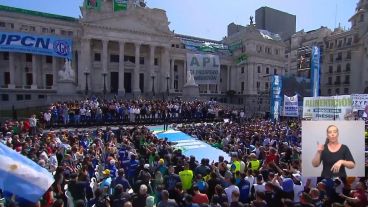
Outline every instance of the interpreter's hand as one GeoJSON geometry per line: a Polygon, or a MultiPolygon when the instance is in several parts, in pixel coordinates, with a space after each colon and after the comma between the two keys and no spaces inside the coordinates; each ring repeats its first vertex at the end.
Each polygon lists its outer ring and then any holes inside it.
{"type": "Polygon", "coordinates": [[[342,164],[343,160],[340,160],[338,161],[332,166],[331,171],[334,173],[338,173],[342,164]]]}
{"type": "Polygon", "coordinates": [[[317,142],[317,143],[317,152],[321,153],[324,149],[324,145],[318,143],[320,142],[317,142]]]}

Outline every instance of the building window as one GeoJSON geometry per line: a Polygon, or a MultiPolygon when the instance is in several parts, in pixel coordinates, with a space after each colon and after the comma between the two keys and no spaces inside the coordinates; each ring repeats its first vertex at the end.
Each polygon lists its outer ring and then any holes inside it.
{"type": "Polygon", "coordinates": [[[348,64],[347,62],[346,66],[346,70],[347,72],[351,70],[351,68],[349,67],[351,67],[349,62],[348,64]]]}
{"type": "Polygon", "coordinates": [[[241,91],[243,94],[244,90],[244,82],[241,82],[241,91]]]}
{"type": "Polygon", "coordinates": [[[258,45],[257,48],[257,52],[260,53],[261,53],[263,49],[262,46],[258,45]]]}
{"type": "Polygon", "coordinates": [[[277,75],[277,69],[274,69],[274,75],[277,75]]]}
{"type": "Polygon", "coordinates": [[[133,56],[124,56],[124,60],[125,62],[129,61],[130,62],[135,63],[135,57],[133,56]]]}
{"type": "Polygon", "coordinates": [[[364,20],[364,14],[362,14],[361,13],[359,22],[363,22],[364,20]]]}
{"type": "Polygon", "coordinates": [[[110,57],[110,62],[114,63],[118,63],[119,61],[119,55],[113,54],[111,54],[110,57]]]}
{"type": "Polygon", "coordinates": [[[18,101],[22,101],[24,98],[22,94],[17,94],[16,97],[17,102],[18,101]]]}
{"type": "Polygon", "coordinates": [[[158,58],[154,58],[154,65],[157,66],[158,66],[158,58]]]}
{"type": "Polygon", "coordinates": [[[174,72],[177,73],[178,71],[178,65],[174,65],[174,72]]]}
{"type": "Polygon", "coordinates": [[[38,99],[45,99],[46,97],[46,95],[38,95],[38,99]]]}
{"type": "Polygon", "coordinates": [[[349,88],[344,88],[344,94],[347,94],[345,95],[349,94],[349,88]]]}
{"type": "Polygon", "coordinates": [[[6,27],[6,23],[4,22],[0,22],[0,27],[6,27]]]}
{"type": "Polygon", "coordinates": [[[332,85],[332,77],[328,77],[328,85],[332,85]]]}
{"type": "Polygon", "coordinates": [[[3,52],[3,60],[9,60],[9,52],[3,52]]]}
{"type": "Polygon", "coordinates": [[[53,74],[46,74],[46,87],[50,87],[53,86],[53,74]]]}
{"type": "Polygon", "coordinates": [[[6,85],[10,84],[10,72],[4,72],[4,84],[6,85]]]}
{"type": "Polygon", "coordinates": [[[351,76],[347,75],[346,74],[344,83],[346,84],[350,84],[350,77],[351,76]]]}
{"type": "Polygon", "coordinates": [[[101,61],[101,54],[99,53],[94,53],[94,61],[99,62],[101,61]]]}
{"type": "Polygon", "coordinates": [[[256,84],[258,91],[260,88],[260,82],[257,82],[257,86],[256,84]]]}
{"type": "Polygon", "coordinates": [[[329,47],[331,49],[333,49],[334,43],[332,42],[330,42],[329,47]]]}
{"type": "Polygon", "coordinates": [[[241,67],[241,72],[243,75],[244,71],[244,67],[241,67]]]}
{"type": "Polygon", "coordinates": [[[73,36],[73,31],[68,31],[67,34],[68,32],[68,36],[73,36]]]}
{"type": "Polygon", "coordinates": [[[32,54],[27,53],[26,56],[26,62],[32,62],[32,54]]]}
{"type": "Polygon", "coordinates": [[[351,51],[348,51],[347,54],[346,59],[350,60],[351,58],[351,51]]]}
{"type": "Polygon", "coordinates": [[[267,82],[265,82],[265,89],[268,90],[269,88],[269,83],[267,82]]]}
{"type": "Polygon", "coordinates": [[[337,72],[341,72],[341,66],[340,63],[337,67],[337,72]]]}
{"type": "Polygon", "coordinates": [[[328,95],[330,95],[332,94],[332,90],[330,89],[328,89],[328,93],[327,91],[328,95]]]}
{"type": "Polygon", "coordinates": [[[9,101],[9,95],[7,94],[1,94],[1,100],[4,101],[9,101]]]}
{"type": "Polygon", "coordinates": [[[336,76],[336,79],[335,84],[340,84],[341,80],[340,81],[340,76],[336,76]]]}
{"type": "Polygon", "coordinates": [[[333,63],[333,56],[334,58],[333,54],[330,54],[330,63],[333,63]]]}
{"type": "Polygon", "coordinates": [[[266,74],[269,74],[269,68],[266,68],[266,74]]]}
{"type": "Polygon", "coordinates": [[[257,72],[260,73],[261,73],[261,67],[259,65],[257,68],[257,72]]]}
{"type": "Polygon", "coordinates": [[[333,72],[333,66],[329,66],[329,73],[332,74],[333,72]]]}
{"type": "Polygon", "coordinates": [[[178,80],[176,78],[174,81],[174,89],[177,90],[178,90],[178,80]]]}
{"type": "Polygon", "coordinates": [[[342,40],[339,40],[338,44],[338,48],[340,48],[342,45],[342,40]]]}
{"type": "Polygon", "coordinates": [[[337,88],[335,90],[336,95],[339,95],[340,94],[340,90],[341,89],[337,88]]]}
{"type": "Polygon", "coordinates": [[[48,30],[50,29],[46,28],[42,28],[42,33],[48,33],[48,30]]]}
{"type": "Polygon", "coordinates": [[[47,63],[51,64],[53,60],[52,56],[46,56],[46,63],[47,63]]]}
{"type": "Polygon", "coordinates": [[[145,61],[144,57],[140,57],[140,65],[144,65],[144,59],[145,61]]]}
{"type": "Polygon", "coordinates": [[[352,42],[352,38],[348,38],[347,45],[350,46],[352,42]]]}
{"type": "Polygon", "coordinates": [[[339,52],[337,58],[335,59],[339,61],[342,60],[342,52],[339,52]]]}
{"type": "Polygon", "coordinates": [[[279,55],[279,49],[275,49],[275,54],[278,55],[279,55]]]}
{"type": "Polygon", "coordinates": [[[25,94],[24,96],[25,100],[31,100],[31,95],[29,94],[25,94]]]}
{"type": "Polygon", "coordinates": [[[55,34],[55,29],[51,28],[50,31],[51,34],[55,34]]]}

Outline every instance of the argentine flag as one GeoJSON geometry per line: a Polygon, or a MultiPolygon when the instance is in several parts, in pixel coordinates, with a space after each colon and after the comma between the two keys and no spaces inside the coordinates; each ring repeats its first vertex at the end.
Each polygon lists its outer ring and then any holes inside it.
{"type": "Polygon", "coordinates": [[[22,198],[35,203],[38,201],[54,182],[54,178],[48,171],[37,164],[31,160],[1,143],[0,144],[0,187],[3,191],[12,193],[22,198]]]}

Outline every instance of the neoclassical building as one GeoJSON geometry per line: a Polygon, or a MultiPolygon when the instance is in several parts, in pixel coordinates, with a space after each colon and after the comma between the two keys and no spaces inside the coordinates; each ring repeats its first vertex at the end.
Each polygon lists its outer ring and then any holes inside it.
{"type": "Polygon", "coordinates": [[[0,6],[0,31],[5,34],[22,33],[22,38],[38,35],[63,38],[71,41],[70,55],[71,59],[70,70],[74,74],[68,76],[68,81],[64,81],[61,76],[66,70],[65,58],[51,55],[43,55],[32,53],[7,51],[2,48],[0,52],[0,104],[5,108],[44,105],[55,100],[71,99],[84,94],[110,95],[115,94],[129,98],[141,96],[149,96],[163,94],[174,96],[181,96],[186,79],[187,69],[187,53],[194,53],[214,54],[220,57],[220,78],[216,84],[199,84],[201,96],[212,97],[254,108],[258,107],[268,111],[268,96],[267,91],[270,86],[270,76],[274,74],[283,74],[285,44],[266,31],[257,30],[252,23],[220,41],[177,34],[169,30],[169,22],[165,11],[136,4],[129,0],[127,9],[122,11],[114,11],[112,0],[104,0],[98,9],[81,6],[81,18],[74,18],[4,6],[0,6]]]}

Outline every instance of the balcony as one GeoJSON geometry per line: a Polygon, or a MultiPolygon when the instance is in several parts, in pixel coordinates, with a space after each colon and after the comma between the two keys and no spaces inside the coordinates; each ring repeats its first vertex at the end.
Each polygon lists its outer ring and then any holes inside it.
{"type": "Polygon", "coordinates": [[[340,81],[336,81],[335,80],[334,85],[340,85],[342,83],[340,81]]]}

